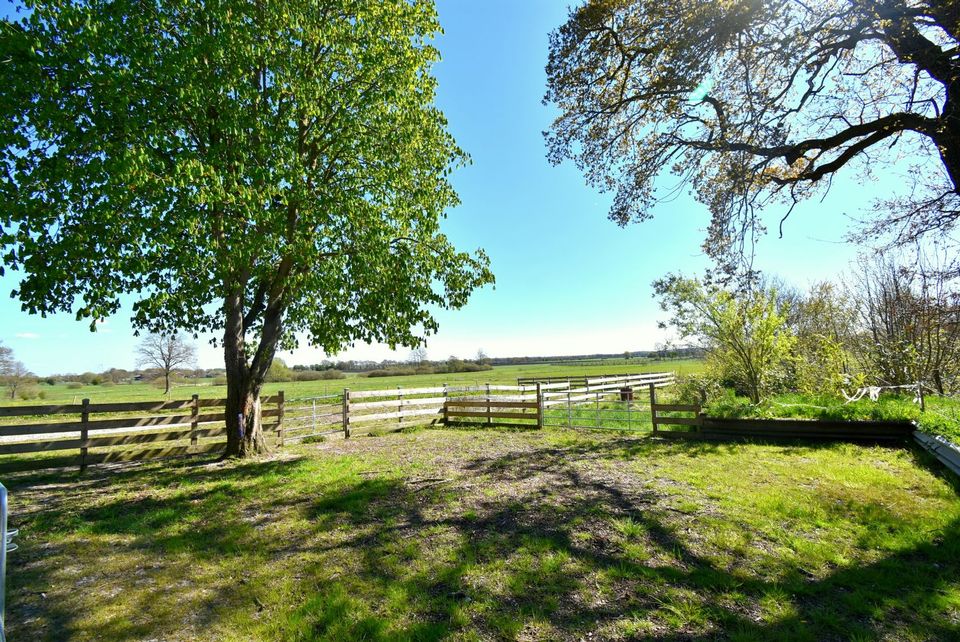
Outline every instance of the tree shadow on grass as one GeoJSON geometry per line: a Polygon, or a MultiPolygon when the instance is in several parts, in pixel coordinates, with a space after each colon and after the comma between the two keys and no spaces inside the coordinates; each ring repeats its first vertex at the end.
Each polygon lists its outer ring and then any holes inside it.
{"type": "MultiPolygon", "coordinates": [[[[904,634],[921,639],[954,639],[960,632],[944,597],[960,577],[960,522],[955,521],[931,540],[867,564],[845,566],[818,578],[797,567],[766,578],[745,568],[722,568],[693,549],[687,530],[696,527],[697,517],[677,520],[658,503],[665,499],[648,490],[626,489],[571,466],[571,449],[545,448],[471,461],[465,468],[472,474],[521,482],[536,479],[551,486],[551,497],[478,501],[467,512],[430,518],[437,508],[403,490],[379,498],[381,520],[372,521],[366,511],[348,510],[340,513],[362,536],[340,543],[362,560],[355,579],[322,583],[316,595],[293,613],[304,639],[439,639],[452,632],[470,630],[485,638],[542,637],[546,639],[580,639],[590,634],[671,640],[711,637],[752,640],[872,638],[904,634]],[[406,604],[416,617],[404,617],[351,603],[361,616],[329,619],[329,600],[372,589],[374,594],[396,591],[423,598],[406,604]],[[627,517],[644,533],[654,564],[631,558],[599,527],[592,538],[579,538],[588,523],[627,517]],[[438,561],[425,552],[407,564],[418,567],[414,573],[386,562],[397,544],[440,529],[452,532],[456,545],[438,561]],[[778,614],[761,613],[760,605],[771,600],[783,603],[778,614]],[[575,489],[576,496],[560,502],[552,500],[575,489]],[[493,576],[493,581],[477,583],[477,573],[493,576]]],[[[586,447],[581,451],[631,453],[651,446],[616,442],[586,447]]],[[[312,506],[314,518],[327,513],[330,503],[312,506]]],[[[432,499],[444,502],[440,492],[432,499]]]]}
{"type": "MultiPolygon", "coordinates": [[[[233,588],[227,576],[193,595],[188,579],[194,566],[240,560],[252,550],[269,551],[272,545],[262,528],[270,521],[269,506],[258,503],[258,482],[297,474],[306,461],[301,458],[227,463],[183,461],[96,471],[78,480],[52,477],[46,473],[22,480],[10,496],[24,504],[36,490],[55,483],[57,493],[45,492],[43,504],[28,513],[13,513],[21,529],[21,548],[9,558],[7,603],[9,639],[66,640],[79,633],[78,621],[93,612],[109,613],[97,627],[101,639],[130,640],[156,636],[157,631],[171,629],[170,624],[151,620],[148,614],[161,602],[179,600],[193,623],[202,627],[219,619],[219,605],[233,588]],[[94,552],[101,564],[89,564],[90,546],[99,546],[94,552]],[[123,609],[112,608],[110,598],[123,600],[123,609]],[[173,587],[160,585],[160,580],[172,580],[173,587]],[[135,588],[112,596],[114,589],[135,588]],[[43,540],[43,534],[53,535],[50,541],[43,540]],[[150,493],[161,488],[162,496],[150,493]]],[[[268,500],[272,490],[263,488],[263,498],[268,500]]]]}
{"type": "MultiPolygon", "coordinates": [[[[589,464],[591,458],[615,464],[645,456],[710,457],[742,446],[710,443],[661,443],[647,439],[612,439],[515,450],[466,459],[453,479],[423,479],[351,476],[312,495],[284,496],[282,487],[261,488],[259,479],[281,479],[301,472],[302,460],[243,463],[220,469],[190,468],[126,472],[106,484],[188,484],[165,499],[117,497],[72,512],[59,510],[30,517],[38,532],[73,532],[121,540],[122,553],[144,551],[185,576],[194,565],[226,563],[228,572],[201,591],[172,602],[180,586],[160,585],[142,591],[105,619],[98,632],[102,639],[128,640],[162,636],[177,629],[155,621],[157,601],[192,612],[191,626],[203,633],[257,607],[254,600],[270,598],[243,583],[245,574],[270,576],[272,565],[295,559],[294,602],[272,604],[263,639],[332,640],[439,640],[449,637],[570,639],[593,638],[681,640],[708,638],[755,640],[903,637],[955,640],[960,634],[950,601],[960,575],[960,524],[957,520],[916,546],[892,552],[868,564],[843,566],[816,577],[786,563],[767,575],[736,562],[722,565],[704,553],[696,538],[701,515],[676,510],[671,498],[633,473],[614,474],[589,464]],[[305,524],[292,540],[279,540],[268,532],[271,511],[293,511],[305,524]],[[783,606],[774,613],[759,606],[772,601],[783,606]]],[[[11,639],[70,639],[85,608],[104,608],[103,598],[71,587],[78,601],[56,602],[18,593],[15,587],[42,587],[59,580],[55,569],[40,558],[68,558],[74,550],[62,543],[52,547],[30,544],[12,574],[10,608],[11,639]]],[[[869,505],[862,518],[884,523],[884,507],[869,505]]]]}

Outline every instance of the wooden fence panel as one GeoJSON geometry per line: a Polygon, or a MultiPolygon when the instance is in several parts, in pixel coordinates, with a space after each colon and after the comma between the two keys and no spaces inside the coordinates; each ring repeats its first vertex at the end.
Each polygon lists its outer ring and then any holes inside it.
{"type": "MultiPolygon", "coordinates": [[[[224,450],[226,432],[224,411],[200,413],[200,408],[216,408],[225,406],[226,399],[200,399],[195,395],[189,400],[110,403],[91,404],[87,399],[81,404],[0,407],[0,417],[52,417],[53,421],[0,426],[0,456],[77,450],[77,455],[6,460],[0,463],[0,470],[8,471],[79,465],[82,471],[88,464],[117,461],[128,461],[186,454],[210,453],[224,450]],[[117,414],[138,413],[128,417],[93,418],[98,414],[117,414]],[[168,443],[160,448],[138,449],[130,448],[138,445],[168,443]],[[71,421],[63,418],[71,414],[79,416],[71,421]]],[[[276,395],[261,397],[261,404],[276,404],[276,408],[266,408],[261,411],[262,418],[276,420],[262,425],[264,432],[274,432],[278,444],[282,447],[284,436],[284,396],[282,391],[276,395]]]]}

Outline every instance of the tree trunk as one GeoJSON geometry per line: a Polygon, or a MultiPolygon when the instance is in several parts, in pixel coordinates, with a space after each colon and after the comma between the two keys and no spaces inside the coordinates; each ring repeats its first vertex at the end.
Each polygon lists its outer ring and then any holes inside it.
{"type": "Polygon", "coordinates": [[[170,387],[170,375],[169,371],[164,372],[165,381],[165,385],[164,396],[169,395],[170,387]]]}
{"type": "Polygon", "coordinates": [[[934,369],[933,373],[933,377],[935,385],[937,392],[940,396],[944,396],[944,387],[940,371],[939,369],[934,369]]]}
{"type": "Polygon", "coordinates": [[[262,377],[256,377],[249,367],[245,356],[243,319],[239,296],[229,296],[225,301],[226,324],[223,342],[227,383],[226,415],[227,443],[225,457],[247,457],[270,452],[262,429],[260,395],[262,384],[262,377]]]}

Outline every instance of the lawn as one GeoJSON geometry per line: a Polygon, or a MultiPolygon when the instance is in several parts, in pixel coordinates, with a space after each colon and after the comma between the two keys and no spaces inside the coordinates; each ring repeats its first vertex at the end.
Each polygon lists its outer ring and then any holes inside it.
{"type": "MultiPolygon", "coordinates": [[[[439,386],[446,383],[452,386],[476,385],[486,383],[516,385],[518,377],[573,376],[671,371],[680,374],[698,372],[704,367],[702,361],[689,359],[656,361],[635,359],[627,366],[622,359],[615,359],[612,364],[571,365],[557,364],[535,364],[511,366],[498,366],[488,371],[468,373],[442,374],[368,378],[361,373],[350,373],[345,379],[302,382],[266,383],[264,394],[273,394],[284,389],[287,398],[303,398],[331,394],[340,394],[346,386],[353,390],[389,389],[401,386],[405,388],[439,386]]],[[[0,399],[0,405],[20,405],[78,403],[86,397],[94,403],[152,400],[163,398],[162,389],[146,381],[127,384],[105,385],[85,385],[77,389],[62,383],[51,385],[40,383],[37,388],[43,393],[43,399],[23,400],[0,399]]],[[[171,390],[170,399],[188,399],[195,393],[205,398],[226,396],[226,385],[212,385],[211,380],[201,380],[197,384],[177,385],[171,390]]]]}
{"type": "Polygon", "coordinates": [[[247,462],[159,462],[132,468],[10,478],[12,519],[21,529],[21,549],[10,555],[7,614],[11,640],[581,640],[726,638],[736,640],[941,640],[960,637],[960,499],[957,484],[919,450],[843,445],[789,446],[665,443],[645,437],[560,430],[525,431],[434,429],[297,446],[264,460],[247,462]]]}

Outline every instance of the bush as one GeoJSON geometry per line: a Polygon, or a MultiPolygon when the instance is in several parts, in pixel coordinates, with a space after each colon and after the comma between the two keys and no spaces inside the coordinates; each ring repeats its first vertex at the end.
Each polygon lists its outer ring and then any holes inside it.
{"type": "Polygon", "coordinates": [[[288,382],[294,380],[294,372],[286,366],[282,359],[275,358],[272,363],[265,377],[265,382],[288,382]]]}
{"type": "Polygon", "coordinates": [[[47,377],[44,381],[47,385],[52,386],[56,384],[56,380],[52,377],[47,377]]]}
{"type": "Polygon", "coordinates": [[[674,388],[678,403],[685,404],[697,404],[704,405],[722,396],[723,389],[718,380],[708,374],[698,373],[677,376],[674,388]]]}
{"type": "Polygon", "coordinates": [[[32,385],[21,386],[17,391],[17,397],[22,400],[28,400],[37,398],[40,394],[39,390],[36,385],[32,385]]]}
{"type": "Polygon", "coordinates": [[[79,389],[85,386],[84,385],[83,383],[78,381],[72,381],[68,383],[67,384],[66,388],[71,389],[79,389]]]}
{"type": "Polygon", "coordinates": [[[227,383],[227,378],[224,376],[218,376],[220,377],[215,377],[213,380],[212,385],[217,386],[225,386],[227,383]]]}
{"type": "Polygon", "coordinates": [[[408,376],[417,374],[417,370],[413,368],[392,368],[390,369],[383,369],[373,370],[367,373],[366,377],[376,378],[381,377],[408,376]]]}
{"type": "Polygon", "coordinates": [[[331,369],[322,371],[308,370],[296,371],[294,377],[296,381],[306,381],[329,380],[342,379],[347,378],[345,374],[338,370],[331,369]]]}
{"type": "Polygon", "coordinates": [[[115,385],[117,385],[113,382],[108,380],[106,380],[101,383],[101,387],[111,387],[115,385]]]}

